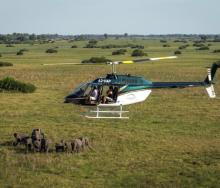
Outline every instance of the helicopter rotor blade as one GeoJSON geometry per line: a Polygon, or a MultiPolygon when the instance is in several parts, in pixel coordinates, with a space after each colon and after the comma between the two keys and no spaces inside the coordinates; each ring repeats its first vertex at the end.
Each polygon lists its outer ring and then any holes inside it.
{"type": "Polygon", "coordinates": [[[138,63],[152,61],[162,60],[169,59],[174,59],[178,57],[176,56],[168,56],[164,57],[160,57],[152,58],[140,59],[132,60],[124,61],[120,61],[119,64],[127,64],[138,63]]]}
{"type": "Polygon", "coordinates": [[[101,63],[57,63],[43,64],[41,65],[47,66],[62,65],[96,65],[100,64],[98,65],[109,64],[129,64],[146,62],[151,61],[163,60],[168,59],[174,59],[178,57],[176,56],[167,56],[165,57],[160,57],[152,58],[138,59],[134,60],[118,61],[113,62],[101,63]]]}

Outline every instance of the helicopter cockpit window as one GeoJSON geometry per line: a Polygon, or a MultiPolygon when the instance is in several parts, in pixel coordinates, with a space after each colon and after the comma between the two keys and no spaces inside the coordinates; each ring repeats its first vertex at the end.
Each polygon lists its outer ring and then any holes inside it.
{"type": "Polygon", "coordinates": [[[88,89],[88,88],[90,84],[91,83],[84,83],[80,85],[71,93],[79,97],[84,96],[84,95],[88,89]]]}

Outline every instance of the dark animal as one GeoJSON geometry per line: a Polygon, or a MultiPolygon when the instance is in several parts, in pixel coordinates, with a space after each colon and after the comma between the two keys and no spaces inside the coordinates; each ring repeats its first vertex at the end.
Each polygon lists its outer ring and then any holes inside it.
{"type": "Polygon", "coordinates": [[[57,152],[63,152],[68,151],[68,145],[65,141],[64,143],[64,139],[63,141],[62,139],[60,143],[56,143],[55,146],[56,153],[57,152]]]}
{"type": "Polygon", "coordinates": [[[19,144],[25,144],[27,138],[31,138],[27,135],[18,133],[14,133],[15,141],[13,143],[14,146],[17,146],[19,144]]]}
{"type": "Polygon", "coordinates": [[[44,138],[42,140],[41,138],[40,148],[40,152],[44,152],[48,153],[49,151],[49,147],[50,141],[48,139],[44,138]]]}
{"type": "Polygon", "coordinates": [[[32,138],[32,141],[34,152],[40,152],[41,150],[41,140],[34,140],[34,142],[32,138]]]}
{"type": "Polygon", "coordinates": [[[36,140],[40,140],[44,138],[44,134],[41,129],[33,129],[31,137],[32,138],[32,142],[34,142],[36,140]]]}
{"type": "Polygon", "coordinates": [[[26,148],[26,152],[27,154],[30,150],[31,152],[32,146],[32,139],[29,137],[28,136],[25,140],[25,144],[24,142],[26,148]]]}

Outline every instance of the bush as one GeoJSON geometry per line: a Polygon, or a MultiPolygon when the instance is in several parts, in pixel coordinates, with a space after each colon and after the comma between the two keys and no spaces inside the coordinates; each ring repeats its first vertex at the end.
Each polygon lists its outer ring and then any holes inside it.
{"type": "Polygon", "coordinates": [[[22,52],[26,52],[30,50],[24,48],[20,50],[22,52]]]}
{"type": "Polygon", "coordinates": [[[195,50],[209,50],[209,47],[205,46],[203,47],[198,48],[195,50]]]}
{"type": "Polygon", "coordinates": [[[205,44],[201,43],[197,43],[199,42],[195,43],[194,42],[193,46],[198,47],[205,47],[205,44]]]}
{"type": "Polygon", "coordinates": [[[13,66],[13,64],[12,63],[4,62],[0,62],[0,67],[9,66],[13,66]]]}
{"type": "Polygon", "coordinates": [[[179,42],[182,43],[187,43],[187,41],[185,40],[174,40],[175,43],[179,42]]]}
{"type": "Polygon", "coordinates": [[[55,53],[59,52],[55,49],[54,49],[50,48],[52,49],[48,49],[44,52],[49,53],[55,53]]]}
{"type": "Polygon", "coordinates": [[[166,44],[164,44],[163,47],[170,47],[170,45],[166,44]]]}
{"type": "Polygon", "coordinates": [[[133,48],[144,49],[144,46],[142,45],[132,45],[131,48],[133,48]]]}
{"type": "Polygon", "coordinates": [[[89,63],[105,63],[110,62],[112,61],[104,57],[91,57],[91,58],[87,60],[84,60],[80,63],[86,63],[84,64],[89,63]]]}
{"type": "Polygon", "coordinates": [[[33,84],[27,83],[25,83],[18,81],[11,77],[7,77],[1,80],[0,81],[0,89],[3,90],[13,91],[17,91],[25,93],[31,93],[35,91],[36,89],[36,88],[33,84]]]}
{"type": "Polygon", "coordinates": [[[115,51],[114,52],[113,50],[112,55],[124,55],[126,51],[127,53],[127,50],[125,49],[120,49],[115,51]]]}
{"type": "Polygon", "coordinates": [[[187,44],[188,45],[183,45],[179,47],[180,50],[183,49],[187,48],[189,45],[187,44]]]}
{"type": "Polygon", "coordinates": [[[212,52],[214,53],[220,53],[220,49],[217,49],[212,52]]]}
{"type": "Polygon", "coordinates": [[[147,54],[143,52],[144,51],[140,49],[136,49],[132,52],[131,56],[147,56],[147,54]]]}
{"type": "Polygon", "coordinates": [[[2,54],[0,54],[0,57],[2,57],[2,54]]]}
{"type": "Polygon", "coordinates": [[[18,51],[16,55],[23,55],[23,51],[19,50],[21,51],[18,51]]]}
{"type": "Polygon", "coordinates": [[[15,46],[11,44],[7,44],[6,47],[13,47],[15,46]]]}
{"type": "Polygon", "coordinates": [[[160,40],[161,43],[166,43],[168,41],[164,40],[160,40]]]}
{"type": "Polygon", "coordinates": [[[91,40],[87,43],[94,45],[95,45],[99,42],[98,41],[93,39],[91,40]]]}
{"type": "Polygon", "coordinates": [[[71,48],[77,48],[77,45],[72,45],[71,48]]]}
{"type": "Polygon", "coordinates": [[[87,43],[89,44],[85,44],[87,45],[83,48],[97,48],[97,46],[96,46],[98,42],[99,41],[93,40],[91,40],[87,43]]]}
{"type": "Polygon", "coordinates": [[[176,55],[179,55],[183,53],[179,50],[177,50],[173,53],[176,55]]]}
{"type": "Polygon", "coordinates": [[[85,44],[87,45],[83,47],[85,48],[98,48],[95,44],[89,43],[87,44],[85,44]]]}

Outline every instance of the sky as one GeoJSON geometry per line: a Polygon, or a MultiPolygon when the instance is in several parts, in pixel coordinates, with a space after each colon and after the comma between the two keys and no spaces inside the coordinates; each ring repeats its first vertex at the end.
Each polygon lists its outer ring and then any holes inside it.
{"type": "Polygon", "coordinates": [[[44,34],[48,33],[53,34],[69,34],[73,35],[82,34],[102,34],[106,33],[111,34],[122,34],[126,33],[131,34],[177,34],[220,34],[220,22],[219,18],[220,0],[0,0],[0,33],[4,34],[16,32],[19,33],[27,33],[44,34]]]}

